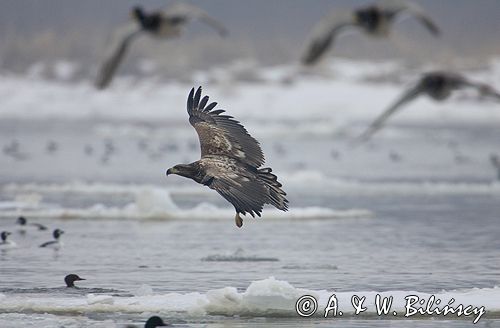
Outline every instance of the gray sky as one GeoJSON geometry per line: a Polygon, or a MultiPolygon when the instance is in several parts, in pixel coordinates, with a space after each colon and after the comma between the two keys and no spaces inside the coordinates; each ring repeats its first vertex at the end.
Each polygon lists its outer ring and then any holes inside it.
{"type": "MultiPolygon", "coordinates": [[[[89,60],[99,55],[111,31],[128,20],[128,10],[133,5],[139,3],[148,9],[154,9],[167,5],[169,1],[150,0],[140,1],[116,0],[86,0],[82,1],[62,0],[3,0],[0,15],[0,52],[3,67],[14,65],[16,60],[22,63],[39,60],[43,61],[63,57],[76,60],[89,60]]],[[[290,61],[299,57],[310,29],[324,14],[336,8],[351,8],[371,2],[360,0],[254,0],[250,1],[228,0],[193,0],[188,1],[203,8],[226,25],[231,31],[230,38],[222,41],[198,24],[193,24],[187,37],[173,44],[184,52],[199,49],[192,45],[187,46],[187,40],[198,40],[197,46],[211,47],[199,39],[211,40],[213,48],[202,52],[206,63],[225,61],[247,55],[265,63],[273,64],[290,61]]],[[[398,23],[398,33],[395,44],[371,41],[359,34],[337,41],[335,50],[337,55],[367,58],[399,55],[411,57],[415,53],[436,55],[443,53],[461,56],[491,56],[500,54],[500,0],[422,0],[417,1],[442,28],[443,34],[440,42],[433,40],[419,24],[410,19],[398,23]]],[[[143,42],[132,56],[148,56],[146,51],[161,51],[143,42]]],[[[163,57],[178,55],[184,53],[167,50],[163,57]]],[[[193,65],[203,64],[202,60],[194,56],[193,65]]]]}

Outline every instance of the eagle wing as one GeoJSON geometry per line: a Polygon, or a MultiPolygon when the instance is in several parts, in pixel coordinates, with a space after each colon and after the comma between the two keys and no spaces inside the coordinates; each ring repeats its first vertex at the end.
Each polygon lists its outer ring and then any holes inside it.
{"type": "Polygon", "coordinates": [[[194,87],[188,96],[187,105],[187,109],[189,116],[189,122],[195,129],[199,137],[201,152],[201,157],[212,155],[218,155],[231,157],[256,168],[264,164],[264,156],[258,141],[252,137],[242,125],[231,116],[227,115],[223,115],[224,110],[213,110],[217,104],[215,101],[207,105],[209,98],[207,95],[201,99],[201,87],[195,92],[194,87]]]}
{"type": "Polygon", "coordinates": [[[235,173],[231,171],[230,173],[226,172],[222,173],[213,179],[212,181],[208,186],[212,189],[216,190],[220,195],[234,206],[237,212],[244,214],[248,213],[254,217],[256,215],[260,217],[264,204],[268,203],[268,194],[265,185],[261,182],[257,180],[249,178],[244,175],[235,173]]]}
{"type": "Polygon", "coordinates": [[[344,28],[352,26],[356,26],[356,24],[351,13],[345,11],[338,12],[336,11],[320,20],[315,26],[311,35],[310,40],[301,60],[304,65],[313,65],[320,59],[333,44],[335,36],[344,28]]]}
{"type": "Polygon", "coordinates": [[[109,51],[99,71],[95,84],[96,88],[101,90],[106,88],[110,84],[115,73],[118,67],[122,61],[131,43],[135,37],[139,35],[141,31],[139,27],[135,25],[129,25],[116,31],[112,41],[112,50],[109,51]]]}
{"type": "Polygon", "coordinates": [[[224,25],[220,22],[212,17],[206,12],[202,9],[193,5],[185,3],[175,3],[165,7],[162,11],[162,15],[165,17],[182,17],[188,19],[195,19],[199,20],[203,22],[214,29],[222,36],[227,36],[228,31],[224,25]]]}
{"type": "Polygon", "coordinates": [[[440,30],[434,22],[424,11],[420,6],[415,3],[401,0],[386,0],[380,2],[380,7],[385,11],[391,16],[398,16],[403,14],[407,14],[414,17],[424,25],[428,29],[430,33],[436,36],[440,35],[440,30]]]}
{"type": "Polygon", "coordinates": [[[374,134],[383,127],[386,120],[397,111],[401,108],[401,106],[416,98],[418,96],[423,92],[423,87],[422,83],[418,83],[416,86],[407,91],[391,106],[379,116],[378,116],[376,120],[371,123],[369,127],[357,140],[363,141],[367,140],[374,134]]]}

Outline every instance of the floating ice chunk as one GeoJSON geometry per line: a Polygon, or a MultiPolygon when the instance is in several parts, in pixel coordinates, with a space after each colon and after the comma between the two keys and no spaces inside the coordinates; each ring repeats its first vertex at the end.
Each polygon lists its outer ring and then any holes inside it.
{"type": "Polygon", "coordinates": [[[153,291],[152,287],[146,284],[142,284],[134,293],[135,296],[148,296],[153,295],[153,291]]]}
{"type": "Polygon", "coordinates": [[[252,282],[245,292],[239,294],[236,288],[228,287],[221,289],[209,291],[207,295],[208,302],[205,306],[206,312],[210,314],[216,314],[233,315],[240,314],[264,315],[270,313],[287,313],[293,311],[297,299],[305,293],[311,294],[310,291],[299,289],[294,287],[286,281],[277,280],[273,277],[258,281],[252,282]]]}
{"type": "Polygon", "coordinates": [[[102,295],[88,294],[87,297],[87,301],[88,305],[99,304],[110,304],[110,305],[114,304],[114,300],[112,296],[108,295],[102,295]]]}

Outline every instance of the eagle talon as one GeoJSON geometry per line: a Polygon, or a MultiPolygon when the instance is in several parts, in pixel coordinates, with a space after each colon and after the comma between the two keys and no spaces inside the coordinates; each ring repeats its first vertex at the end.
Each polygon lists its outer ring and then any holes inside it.
{"type": "Polygon", "coordinates": [[[240,228],[243,226],[243,221],[241,217],[240,218],[239,213],[236,213],[235,218],[235,222],[237,227],[240,228]]]}

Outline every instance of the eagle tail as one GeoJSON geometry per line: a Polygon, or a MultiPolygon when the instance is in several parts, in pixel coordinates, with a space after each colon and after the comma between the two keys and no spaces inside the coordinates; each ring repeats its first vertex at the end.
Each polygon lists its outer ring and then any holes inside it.
{"type": "Polygon", "coordinates": [[[267,203],[272,205],[281,210],[286,211],[288,210],[288,201],[286,198],[286,193],[281,189],[282,185],[281,183],[277,181],[277,176],[273,174],[271,168],[263,168],[258,170],[258,174],[259,178],[263,181],[268,189],[268,201],[267,203]]]}

